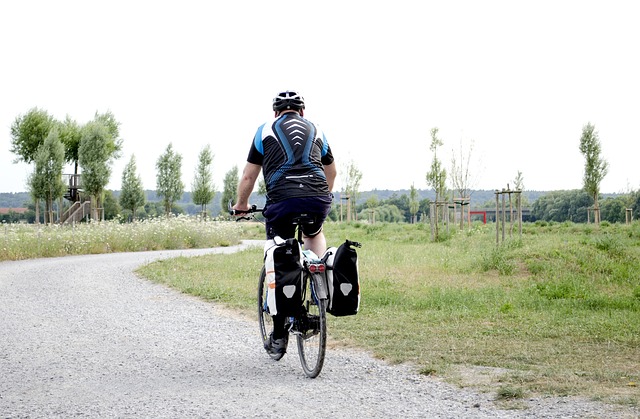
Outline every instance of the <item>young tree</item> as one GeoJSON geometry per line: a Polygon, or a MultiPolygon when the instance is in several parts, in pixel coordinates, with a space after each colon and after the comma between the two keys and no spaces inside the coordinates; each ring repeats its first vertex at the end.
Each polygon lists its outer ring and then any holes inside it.
{"type": "Polygon", "coordinates": [[[472,140],[466,151],[466,153],[461,139],[460,143],[459,158],[456,154],[454,150],[452,150],[452,157],[451,161],[452,165],[451,180],[453,188],[460,198],[470,198],[472,186],[471,175],[471,157],[474,145],[472,140]]]}
{"type": "Polygon", "coordinates": [[[435,126],[431,131],[431,139],[430,150],[433,154],[433,157],[430,170],[426,175],[426,179],[427,185],[433,188],[435,192],[435,240],[438,241],[438,206],[444,198],[446,193],[446,181],[447,175],[446,170],[443,166],[437,155],[438,146],[439,147],[443,145],[443,141],[437,137],[439,129],[435,126]]]}
{"type": "Polygon", "coordinates": [[[433,157],[430,171],[426,174],[426,181],[428,185],[434,189],[436,196],[436,203],[445,197],[446,191],[446,185],[447,173],[437,155],[438,148],[444,144],[442,140],[437,137],[439,129],[436,127],[431,129],[431,139],[430,150],[433,154],[433,157]]]}
{"type": "Polygon", "coordinates": [[[39,146],[43,144],[49,133],[55,124],[55,120],[44,110],[33,108],[24,115],[17,117],[11,127],[11,146],[10,151],[18,156],[14,162],[23,161],[27,163],[32,163],[35,159],[36,154],[39,146]]]}
{"type": "Polygon", "coordinates": [[[79,159],[79,150],[82,137],[82,127],[74,120],[73,120],[67,115],[66,120],[58,124],[59,131],[61,140],[64,145],[65,151],[65,158],[67,162],[74,164],[74,174],[78,175],[79,159]]]}
{"type": "Polygon", "coordinates": [[[35,224],[40,224],[40,200],[46,200],[47,180],[44,164],[35,164],[34,171],[30,174],[27,182],[30,194],[33,198],[35,215],[35,224]]]}
{"type": "Polygon", "coordinates": [[[53,129],[39,148],[35,156],[35,169],[29,180],[32,194],[36,199],[45,199],[45,223],[53,224],[53,202],[63,196],[65,190],[65,186],[61,178],[64,161],[64,148],[59,139],[57,130],[53,129]]]}
{"type": "Polygon", "coordinates": [[[236,165],[226,173],[223,182],[224,186],[221,200],[222,212],[225,213],[229,202],[235,203],[237,200],[237,191],[239,180],[239,171],[237,165],[236,165]]]}
{"type": "Polygon", "coordinates": [[[606,175],[608,171],[608,164],[601,156],[601,147],[598,133],[595,128],[591,123],[587,123],[587,125],[583,126],[582,135],[580,141],[580,151],[583,155],[585,159],[585,165],[583,181],[583,188],[593,198],[594,204],[594,220],[597,225],[600,221],[600,215],[598,199],[600,188],[600,183],[606,175]]]}
{"type": "MultiPolygon", "coordinates": [[[[16,117],[10,129],[11,135],[11,146],[10,151],[16,155],[15,163],[22,161],[28,163],[34,162],[36,155],[39,146],[43,144],[55,122],[53,118],[44,110],[36,108],[32,108],[26,114],[16,117]]],[[[40,195],[41,190],[37,186],[34,190],[34,183],[39,184],[37,169],[29,179],[28,185],[34,200],[36,217],[36,223],[39,223],[40,216],[39,211],[40,207],[39,200],[45,197],[40,195]]]]}
{"type": "Polygon", "coordinates": [[[515,190],[519,190],[520,191],[524,190],[524,178],[522,172],[518,170],[516,177],[513,182],[514,182],[514,186],[515,190]]]}
{"type": "Polygon", "coordinates": [[[206,207],[212,200],[215,194],[211,171],[211,165],[213,161],[213,156],[209,145],[206,145],[201,151],[199,155],[199,162],[197,167],[192,185],[192,200],[195,205],[200,205],[203,218],[206,219],[206,207]]]}
{"type": "Polygon", "coordinates": [[[61,199],[66,189],[66,185],[62,182],[62,172],[64,164],[64,147],[59,138],[57,130],[53,129],[48,136],[36,155],[36,164],[45,164],[46,184],[47,188],[45,193],[46,207],[49,215],[48,218],[50,224],[53,224],[53,205],[54,201],[61,199]]]}
{"type": "Polygon", "coordinates": [[[348,211],[347,220],[351,220],[352,214],[356,212],[356,205],[359,194],[360,183],[362,179],[362,173],[358,168],[354,161],[350,160],[346,167],[346,169],[342,171],[343,175],[343,196],[348,199],[347,207],[348,211]]]}
{"type": "Polygon", "coordinates": [[[417,189],[415,187],[413,183],[410,188],[409,202],[409,206],[411,217],[411,224],[416,223],[417,219],[417,213],[419,209],[419,205],[417,189]]]}
{"type": "Polygon", "coordinates": [[[82,168],[82,184],[84,189],[92,198],[92,204],[93,220],[99,220],[104,219],[103,202],[103,195],[104,189],[108,183],[111,173],[111,167],[110,167],[113,151],[109,144],[111,140],[111,135],[107,128],[101,123],[93,121],[83,127],[81,140],[78,153],[80,167],[82,168]]]}
{"type": "MultiPolygon", "coordinates": [[[[524,179],[523,174],[522,172],[518,170],[517,173],[516,177],[513,181],[515,191],[524,191],[525,186],[524,183],[524,179]]],[[[529,203],[528,198],[521,193],[517,195],[517,199],[519,200],[521,208],[526,207],[530,204],[529,203]]]]}
{"type": "Polygon", "coordinates": [[[102,114],[96,113],[94,117],[94,121],[103,125],[107,130],[109,134],[109,140],[107,145],[111,159],[118,159],[121,155],[122,144],[123,140],[119,136],[119,129],[120,123],[115,118],[115,117],[111,111],[108,111],[102,114]]]}
{"type": "Polygon", "coordinates": [[[157,195],[163,198],[165,213],[169,218],[174,203],[180,200],[184,191],[184,185],[181,179],[181,170],[182,156],[174,152],[172,143],[170,143],[163,154],[159,158],[156,164],[157,174],[157,195]]]}
{"type": "Polygon", "coordinates": [[[123,208],[132,211],[132,220],[136,220],[136,213],[138,208],[144,206],[145,202],[145,196],[141,178],[137,173],[137,169],[135,155],[132,155],[129,162],[126,166],[123,172],[122,177],[121,193],[119,199],[120,204],[123,208]]]}

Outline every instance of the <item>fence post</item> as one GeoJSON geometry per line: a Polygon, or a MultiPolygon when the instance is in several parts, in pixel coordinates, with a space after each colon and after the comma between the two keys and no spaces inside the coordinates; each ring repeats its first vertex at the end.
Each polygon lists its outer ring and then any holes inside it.
{"type": "Polygon", "coordinates": [[[519,236],[521,240],[522,237],[522,208],[521,195],[521,191],[517,191],[517,207],[519,231],[519,236]]]}
{"type": "Polygon", "coordinates": [[[504,191],[503,189],[502,198],[502,222],[501,220],[502,228],[502,242],[506,241],[505,240],[505,234],[506,220],[506,216],[505,197],[504,191]]]}
{"type": "Polygon", "coordinates": [[[499,243],[499,230],[500,232],[499,223],[499,191],[495,189],[496,205],[495,217],[496,229],[496,245],[500,244],[499,243]]]}
{"type": "Polygon", "coordinates": [[[429,219],[430,223],[431,239],[432,243],[434,240],[434,217],[436,214],[436,204],[431,203],[433,204],[430,204],[430,214],[429,219]]]}

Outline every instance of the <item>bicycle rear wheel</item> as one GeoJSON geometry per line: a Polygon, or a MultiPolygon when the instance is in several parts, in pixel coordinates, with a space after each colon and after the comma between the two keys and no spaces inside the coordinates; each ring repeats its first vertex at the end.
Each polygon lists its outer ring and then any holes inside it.
{"type": "MultiPolygon", "coordinates": [[[[298,351],[302,367],[306,375],[311,378],[317,377],[322,369],[325,356],[327,331],[326,324],[326,300],[315,300],[308,284],[307,294],[307,299],[305,303],[307,313],[302,322],[305,326],[299,335],[297,333],[297,341],[298,351]]],[[[305,279],[309,284],[313,278],[309,277],[305,279]]]]}
{"type": "MultiPolygon", "coordinates": [[[[258,287],[258,296],[257,300],[258,304],[258,317],[263,347],[266,348],[270,338],[270,334],[273,330],[273,321],[271,316],[269,313],[267,305],[267,292],[268,288],[266,282],[266,275],[265,268],[263,267],[259,278],[258,287]]],[[[284,353],[278,354],[274,354],[267,351],[270,357],[275,360],[280,360],[284,355],[284,353]]]]}

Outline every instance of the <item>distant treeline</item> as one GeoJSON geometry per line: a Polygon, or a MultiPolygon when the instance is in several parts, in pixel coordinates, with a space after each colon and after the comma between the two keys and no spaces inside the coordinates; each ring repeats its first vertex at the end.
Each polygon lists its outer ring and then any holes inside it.
{"type": "MultiPolygon", "coordinates": [[[[16,193],[0,193],[0,208],[25,208],[32,203],[32,199],[29,193],[25,192],[20,192],[16,193]]],[[[361,192],[358,197],[357,204],[363,204],[370,198],[375,196],[380,201],[384,201],[394,197],[400,197],[404,195],[409,195],[410,191],[407,189],[403,190],[374,189],[374,190],[361,192]]],[[[472,207],[483,207],[487,204],[495,201],[494,190],[476,190],[471,192],[472,207]]],[[[548,192],[542,191],[524,191],[523,196],[527,198],[528,202],[532,202],[548,192]]],[[[417,190],[418,194],[418,200],[428,199],[432,201],[435,197],[434,190],[417,190]]],[[[145,190],[146,200],[150,202],[158,202],[162,199],[157,196],[155,190],[145,190]]],[[[217,192],[210,208],[213,213],[217,213],[214,209],[220,209],[221,192],[217,192]]],[[[192,203],[191,192],[185,192],[178,204],[184,206],[192,203]]],[[[118,198],[120,194],[119,190],[112,191],[114,198],[118,198]]],[[[254,199],[265,199],[254,194],[254,199]]],[[[339,198],[341,194],[337,193],[335,197],[339,198]]]]}
{"type": "MultiPolygon", "coordinates": [[[[410,190],[373,190],[359,193],[354,211],[360,219],[367,219],[372,209],[376,209],[375,220],[391,222],[408,222],[420,220],[429,215],[429,204],[435,197],[433,190],[418,190],[416,199],[420,207],[414,218],[410,211],[410,190]]],[[[592,200],[582,189],[568,191],[523,191],[522,196],[522,206],[529,209],[527,222],[536,220],[586,222],[588,215],[588,210],[593,204],[592,200]]],[[[624,222],[630,208],[634,219],[640,218],[640,191],[627,194],[603,194],[600,202],[601,210],[601,219],[611,222],[624,222]]],[[[0,193],[0,208],[30,208],[25,214],[10,213],[0,214],[0,221],[9,222],[24,221],[31,222],[35,220],[35,209],[33,201],[28,193],[0,193]]],[[[164,210],[160,199],[154,190],[146,190],[146,202],[138,215],[142,218],[164,215],[164,210]]],[[[471,193],[471,209],[495,208],[495,190],[476,190],[471,193]]],[[[106,218],[110,219],[119,215],[126,219],[129,215],[119,207],[118,200],[121,191],[106,191],[105,206],[106,218]]],[[[198,214],[200,207],[192,203],[191,192],[185,192],[174,208],[174,213],[198,214]]],[[[222,192],[217,192],[214,198],[207,208],[209,216],[215,216],[226,213],[227,204],[220,203],[222,192]]],[[[254,193],[250,201],[260,206],[264,204],[265,198],[254,193]]],[[[329,217],[335,220],[340,218],[341,205],[337,204],[329,217]]],[[[335,197],[335,203],[345,202],[338,192],[335,197]]]]}

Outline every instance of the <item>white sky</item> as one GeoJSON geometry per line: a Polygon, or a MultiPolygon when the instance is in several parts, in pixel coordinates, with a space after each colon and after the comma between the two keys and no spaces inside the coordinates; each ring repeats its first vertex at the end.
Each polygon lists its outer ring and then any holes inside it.
{"type": "Polygon", "coordinates": [[[522,171],[526,190],[581,189],[584,163],[578,147],[582,128],[589,121],[597,128],[610,172],[601,184],[601,192],[621,192],[640,189],[639,155],[640,87],[640,4],[636,1],[312,1],[81,1],[4,1],[0,5],[0,192],[25,191],[30,165],[12,163],[16,156],[10,153],[10,127],[15,118],[38,106],[62,121],[67,114],[83,125],[97,112],[112,111],[120,124],[124,155],[114,164],[109,189],[119,189],[123,169],[133,153],[145,188],[156,189],[155,163],[170,141],[183,157],[183,183],[190,190],[199,151],[209,143],[214,153],[213,173],[217,190],[222,190],[222,178],[236,164],[241,171],[256,127],[272,118],[271,99],[279,90],[300,90],[307,102],[306,117],[324,128],[340,169],[352,159],[363,174],[361,190],[426,188],[425,175],[431,163],[430,128],[438,127],[444,144],[439,154],[448,168],[452,151],[472,143],[471,168],[475,176],[472,186],[478,189],[504,188],[522,171]]]}

